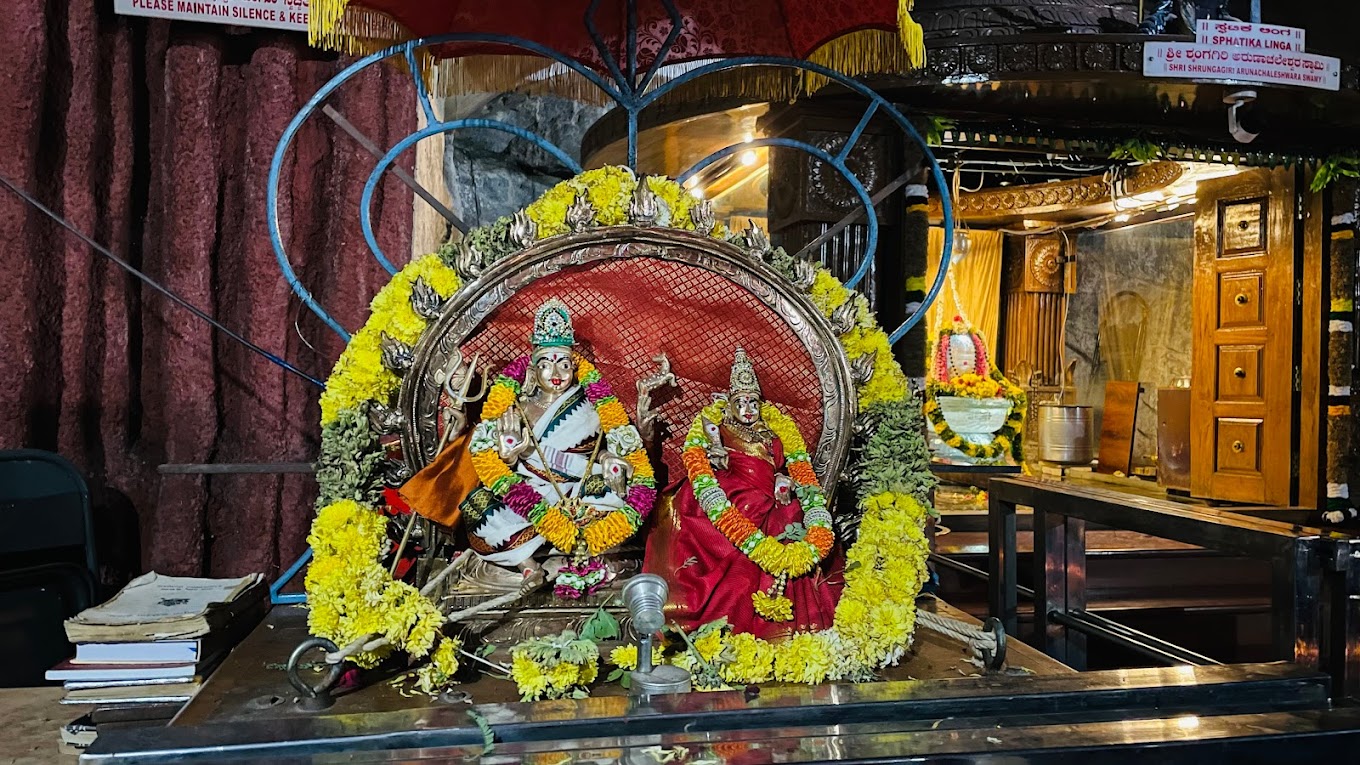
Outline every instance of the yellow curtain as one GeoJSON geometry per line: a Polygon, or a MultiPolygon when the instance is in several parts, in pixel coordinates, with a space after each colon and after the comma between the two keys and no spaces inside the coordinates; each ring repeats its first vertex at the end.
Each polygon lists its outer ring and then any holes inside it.
{"type": "MultiPolygon", "coordinates": [[[[949,270],[953,278],[952,290],[948,279],[935,303],[929,309],[926,319],[927,334],[932,352],[939,328],[938,320],[942,318],[946,324],[961,311],[987,343],[990,358],[994,359],[999,346],[998,333],[1003,236],[1000,232],[970,230],[966,233],[969,243],[966,253],[960,258],[956,241],[949,270]],[[962,305],[956,305],[955,292],[962,305]]],[[[928,237],[926,288],[934,283],[939,266],[944,237],[943,228],[931,226],[928,237]]]]}

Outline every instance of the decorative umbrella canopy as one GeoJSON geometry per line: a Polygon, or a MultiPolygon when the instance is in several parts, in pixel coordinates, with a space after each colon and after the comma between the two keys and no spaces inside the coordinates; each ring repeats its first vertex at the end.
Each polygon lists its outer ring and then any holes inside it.
{"type": "MultiPolygon", "coordinates": [[[[925,57],[920,27],[909,18],[913,0],[573,0],[553,3],[540,0],[503,0],[494,4],[461,0],[311,0],[311,41],[317,46],[352,53],[368,53],[408,40],[451,34],[467,36],[467,41],[447,42],[425,50],[433,58],[458,62],[443,68],[442,88],[446,93],[507,90],[560,79],[571,67],[543,60],[551,51],[621,85],[624,91],[645,89],[668,79],[663,69],[701,60],[749,56],[806,59],[851,76],[874,71],[901,71],[920,67],[925,57]]],[[[578,87],[570,95],[586,96],[578,87]]]]}

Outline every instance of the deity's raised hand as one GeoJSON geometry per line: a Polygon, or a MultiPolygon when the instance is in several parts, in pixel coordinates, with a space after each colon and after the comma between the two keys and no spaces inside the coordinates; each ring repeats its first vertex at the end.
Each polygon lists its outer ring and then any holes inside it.
{"type": "Polygon", "coordinates": [[[513,464],[529,449],[531,445],[518,409],[512,407],[497,420],[498,450],[502,459],[508,463],[513,464]]]}
{"type": "Polygon", "coordinates": [[[782,505],[788,505],[792,500],[792,482],[790,478],[784,475],[776,475],[774,481],[774,497],[777,502],[782,505]]]}

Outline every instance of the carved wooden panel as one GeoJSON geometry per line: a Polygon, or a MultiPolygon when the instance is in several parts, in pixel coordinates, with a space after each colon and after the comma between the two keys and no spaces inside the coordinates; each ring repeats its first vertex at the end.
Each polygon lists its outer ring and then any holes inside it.
{"type": "Polygon", "coordinates": [[[1218,350],[1219,356],[1217,382],[1219,400],[1224,401],[1261,402],[1262,398],[1261,376],[1264,347],[1257,345],[1245,345],[1241,346],[1220,346],[1218,350]]]}
{"type": "Polygon", "coordinates": [[[1064,259],[1062,239],[1058,237],[1027,237],[1025,241],[1024,291],[1035,293],[1060,293],[1064,291],[1064,259]]]}
{"type": "Polygon", "coordinates": [[[1222,418],[1217,422],[1216,445],[1217,471],[1227,474],[1235,474],[1238,479],[1262,479],[1261,450],[1261,431],[1264,420],[1241,418],[1222,418]]]}
{"type": "Polygon", "coordinates": [[[1294,179],[1291,170],[1256,170],[1199,184],[1196,220],[1193,294],[1192,405],[1192,494],[1215,499],[1277,505],[1290,505],[1293,492],[1292,466],[1295,448],[1291,432],[1295,415],[1293,397],[1294,278],[1294,179]]]}
{"type": "Polygon", "coordinates": [[[1265,318],[1263,311],[1265,292],[1264,273],[1259,271],[1244,271],[1219,274],[1218,309],[1218,324],[1219,328],[1256,327],[1263,326],[1265,318]]]}
{"type": "Polygon", "coordinates": [[[1025,385],[1027,381],[1016,376],[1017,371],[1027,365],[1045,382],[1056,382],[1061,371],[1062,352],[1061,348],[1062,328],[1066,318],[1067,297],[1061,288],[1055,292],[1032,292],[1025,289],[1027,275],[1024,240],[1009,236],[1003,258],[1002,295],[1000,334],[998,365],[1020,385],[1025,385]]]}

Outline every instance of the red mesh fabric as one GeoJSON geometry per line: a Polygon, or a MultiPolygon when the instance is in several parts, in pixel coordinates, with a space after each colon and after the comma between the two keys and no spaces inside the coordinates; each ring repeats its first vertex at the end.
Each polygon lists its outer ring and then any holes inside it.
{"type": "Polygon", "coordinates": [[[541,303],[554,296],[564,301],[571,311],[579,351],[598,366],[636,423],[636,381],[657,371],[652,359],[659,351],[668,354],[680,388],[658,392],[653,404],[669,427],[662,451],[672,481],[684,475],[679,453],[692,418],[717,393],[727,390],[734,349],[740,344],[748,350],[756,366],[765,397],[795,419],[806,441],[813,445],[820,436],[822,411],[816,370],[802,342],[776,313],[744,288],[719,275],[696,266],[643,257],[608,261],[572,268],[534,281],[496,310],[463,346],[465,353],[481,352],[494,371],[528,350],[534,313],[541,303]]]}

